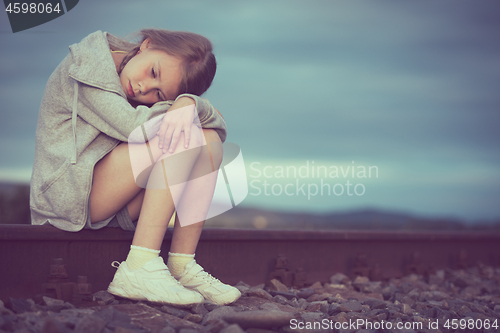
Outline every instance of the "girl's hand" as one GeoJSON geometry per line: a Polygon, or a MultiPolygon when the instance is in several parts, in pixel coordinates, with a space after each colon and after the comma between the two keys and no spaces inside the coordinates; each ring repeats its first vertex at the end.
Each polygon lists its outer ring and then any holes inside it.
{"type": "Polygon", "coordinates": [[[173,153],[176,148],[182,132],[184,132],[184,140],[186,150],[189,146],[191,127],[193,123],[195,115],[195,104],[194,100],[188,97],[181,97],[169,108],[164,117],[157,135],[159,136],[159,148],[163,150],[163,154],[168,152],[173,153]]]}

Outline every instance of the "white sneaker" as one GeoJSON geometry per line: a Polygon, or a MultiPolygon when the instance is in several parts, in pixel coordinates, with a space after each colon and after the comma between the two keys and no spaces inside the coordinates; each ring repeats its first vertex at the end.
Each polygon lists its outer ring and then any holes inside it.
{"type": "Polygon", "coordinates": [[[193,260],[186,265],[183,273],[176,277],[181,284],[187,289],[194,290],[202,294],[205,298],[213,303],[221,305],[232,303],[241,297],[240,291],[236,288],[223,283],[209,274],[193,259],[193,260]]]}
{"type": "Polygon", "coordinates": [[[113,279],[108,288],[108,292],[114,295],[134,300],[146,300],[158,303],[176,305],[189,305],[203,302],[204,298],[199,293],[185,288],[171,275],[161,256],[148,262],[142,267],[136,270],[130,270],[125,261],[121,263],[114,261],[111,266],[118,268],[113,279]],[[115,262],[118,266],[114,266],[115,262]]]}

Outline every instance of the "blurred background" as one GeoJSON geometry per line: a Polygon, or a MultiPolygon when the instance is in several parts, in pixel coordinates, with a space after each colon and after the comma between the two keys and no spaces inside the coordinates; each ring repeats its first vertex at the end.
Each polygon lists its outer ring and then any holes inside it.
{"type": "Polygon", "coordinates": [[[83,0],[67,14],[35,28],[12,34],[6,12],[0,14],[0,223],[29,223],[28,192],[35,146],[35,135],[39,106],[48,77],[68,52],[68,47],[99,29],[124,38],[142,28],[152,27],[196,32],[210,38],[214,45],[218,68],[214,83],[205,96],[225,117],[229,130],[228,141],[240,145],[247,169],[248,196],[241,205],[209,221],[208,226],[229,227],[322,229],[326,228],[417,229],[500,229],[500,19],[500,3],[496,1],[315,1],[173,1],[83,0]]]}

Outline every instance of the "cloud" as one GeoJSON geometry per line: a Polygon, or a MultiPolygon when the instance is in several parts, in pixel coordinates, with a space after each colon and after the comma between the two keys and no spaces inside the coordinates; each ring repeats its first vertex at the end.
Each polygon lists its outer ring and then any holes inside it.
{"type": "MultiPolygon", "coordinates": [[[[6,20],[0,19],[2,49],[0,53],[0,137],[0,168],[26,164],[33,156],[37,111],[48,76],[68,52],[68,47],[98,29],[123,37],[144,27],[157,27],[201,33],[213,41],[218,62],[218,71],[212,87],[205,96],[223,113],[229,126],[229,140],[238,143],[245,154],[254,158],[289,160],[361,160],[382,165],[393,173],[393,178],[387,178],[361,201],[346,200],[343,205],[360,206],[369,204],[427,212],[458,212],[465,216],[485,216],[500,215],[500,209],[490,203],[499,199],[499,180],[490,174],[500,168],[499,123],[500,89],[500,22],[497,18],[500,2],[488,2],[401,2],[257,1],[245,2],[223,1],[150,1],[146,3],[130,1],[90,1],[82,1],[69,14],[23,33],[11,34],[6,20]],[[398,187],[397,178],[406,184],[404,188],[398,187]]],[[[338,206],[325,198],[313,203],[297,199],[294,203],[284,201],[275,205],[304,205],[313,210],[327,210],[338,206]]]]}

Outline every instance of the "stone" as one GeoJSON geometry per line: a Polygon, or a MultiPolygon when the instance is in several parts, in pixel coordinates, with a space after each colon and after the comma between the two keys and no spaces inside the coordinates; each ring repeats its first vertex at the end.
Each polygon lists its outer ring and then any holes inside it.
{"type": "Polygon", "coordinates": [[[108,323],[107,322],[106,328],[110,329],[112,331],[114,330],[115,333],[120,330],[121,331],[125,331],[129,332],[140,333],[144,332],[144,330],[137,326],[129,322],[122,322],[118,320],[114,320],[108,323]]]}
{"type": "Polygon", "coordinates": [[[212,311],[205,315],[202,321],[202,325],[204,325],[211,320],[216,319],[222,319],[227,315],[231,314],[236,313],[234,309],[232,307],[228,306],[220,306],[220,307],[212,311]]]}
{"type": "Polygon", "coordinates": [[[97,311],[90,309],[85,308],[81,309],[64,309],[60,311],[60,314],[68,316],[72,316],[82,318],[85,316],[90,315],[96,312],[97,311]]]}
{"type": "Polygon", "coordinates": [[[305,322],[311,322],[320,321],[323,319],[324,315],[323,313],[317,312],[306,312],[301,314],[302,318],[305,322]]]}
{"type": "Polygon", "coordinates": [[[340,307],[340,304],[336,303],[331,303],[329,306],[328,314],[331,315],[335,315],[343,311],[341,309],[340,307]]]}
{"type": "Polygon", "coordinates": [[[218,318],[214,318],[206,322],[205,330],[212,333],[217,333],[221,331],[223,329],[229,325],[223,320],[218,318]]]}
{"type": "Polygon", "coordinates": [[[220,305],[209,302],[203,302],[205,303],[201,303],[206,309],[206,310],[210,312],[222,306],[220,306],[220,305]]]}
{"type": "Polygon", "coordinates": [[[161,311],[177,317],[179,318],[183,318],[190,312],[172,306],[164,305],[160,308],[161,311]]]}
{"type": "Polygon", "coordinates": [[[166,324],[178,330],[182,328],[188,328],[198,330],[202,330],[203,328],[200,324],[194,323],[163,312],[157,309],[140,302],[136,304],[126,304],[114,305],[113,307],[131,317],[131,323],[147,331],[157,332],[162,330],[166,324]]]}
{"type": "Polygon", "coordinates": [[[416,304],[414,306],[414,310],[420,313],[421,313],[426,310],[427,310],[427,307],[425,303],[421,302],[416,302],[416,304]]]}
{"type": "Polygon", "coordinates": [[[106,307],[98,311],[95,311],[94,315],[95,315],[107,322],[114,322],[112,321],[122,322],[127,324],[131,323],[131,319],[129,315],[123,312],[122,312],[111,306],[110,307],[106,307]]]}
{"type": "Polygon", "coordinates": [[[451,317],[450,312],[446,310],[441,309],[437,307],[434,307],[433,309],[434,315],[432,316],[436,319],[444,320],[452,318],[451,317]]]}
{"type": "Polygon", "coordinates": [[[309,304],[306,309],[306,311],[314,312],[317,311],[321,311],[322,307],[322,305],[325,305],[327,308],[326,312],[328,312],[328,309],[329,305],[327,301],[317,301],[309,303],[309,304]]]}
{"type": "Polygon", "coordinates": [[[161,333],[176,333],[176,330],[171,326],[167,326],[163,328],[160,332],[161,333]]]}
{"type": "Polygon", "coordinates": [[[346,313],[345,316],[348,320],[348,321],[355,322],[359,319],[365,319],[365,316],[363,314],[356,312],[348,312],[350,313],[346,313]]]}
{"type": "Polygon", "coordinates": [[[242,281],[238,281],[240,282],[236,283],[235,287],[240,286],[246,287],[248,288],[252,287],[250,285],[242,281]]]}
{"type": "Polygon", "coordinates": [[[14,313],[18,314],[30,311],[32,306],[32,304],[25,299],[21,298],[12,298],[8,297],[7,305],[14,313]]]}
{"type": "Polygon", "coordinates": [[[314,290],[315,289],[319,289],[324,287],[322,286],[321,282],[318,281],[314,283],[309,287],[314,290]]]}
{"type": "Polygon", "coordinates": [[[241,281],[239,281],[235,286],[242,294],[246,293],[249,290],[251,286],[241,281]]]}
{"type": "Polygon", "coordinates": [[[274,331],[269,330],[265,329],[257,328],[250,328],[245,331],[248,333],[273,333],[274,331]]]}
{"type": "Polygon", "coordinates": [[[332,297],[328,297],[327,300],[328,303],[340,303],[343,299],[344,298],[332,297]]]}
{"type": "Polygon", "coordinates": [[[429,275],[429,284],[439,285],[443,283],[445,278],[444,270],[439,270],[441,271],[438,271],[434,274],[429,275]]]}
{"type": "Polygon", "coordinates": [[[275,295],[273,298],[274,302],[284,305],[288,303],[288,302],[287,298],[284,297],[280,295],[275,295]]]}
{"type": "Polygon", "coordinates": [[[348,322],[348,320],[346,316],[346,313],[342,312],[341,312],[337,314],[328,318],[328,319],[333,321],[335,322],[339,322],[343,323],[344,322],[348,322]]]}
{"type": "Polygon", "coordinates": [[[361,291],[364,293],[375,294],[379,294],[382,292],[381,283],[382,282],[370,282],[363,285],[362,284],[361,291]]]}
{"type": "Polygon", "coordinates": [[[181,328],[179,331],[179,333],[199,333],[199,331],[194,329],[188,328],[181,328]]]}
{"type": "Polygon", "coordinates": [[[294,307],[298,307],[298,302],[297,298],[294,298],[290,300],[286,303],[290,306],[294,307]]]}
{"type": "Polygon", "coordinates": [[[344,284],[348,282],[349,280],[349,278],[344,274],[340,273],[336,273],[336,274],[331,276],[330,279],[330,283],[333,284],[344,284]]]}
{"type": "Polygon", "coordinates": [[[278,311],[273,311],[257,310],[255,311],[237,312],[230,314],[224,316],[224,320],[229,323],[234,323],[238,324],[243,328],[255,327],[260,328],[269,328],[278,327],[286,325],[289,325],[290,320],[294,318],[294,315],[288,312],[278,311]]]}
{"type": "Polygon", "coordinates": [[[199,323],[203,320],[203,316],[199,314],[195,314],[189,313],[182,319],[187,320],[195,323],[199,323]]]}
{"type": "Polygon", "coordinates": [[[104,290],[102,290],[93,294],[93,300],[94,302],[98,302],[101,305],[107,305],[112,303],[115,299],[115,297],[111,294],[104,290]]]}
{"type": "Polygon", "coordinates": [[[277,291],[282,292],[288,293],[289,291],[288,287],[276,279],[271,279],[269,282],[269,290],[277,291]]]}
{"type": "Polygon", "coordinates": [[[411,307],[415,304],[415,300],[410,297],[406,296],[405,296],[401,299],[401,303],[409,305],[411,307]]]}
{"type": "Polygon", "coordinates": [[[352,283],[352,284],[357,290],[361,290],[363,286],[369,283],[370,281],[368,277],[362,276],[357,276],[352,283]]]}
{"type": "Polygon", "coordinates": [[[263,289],[259,287],[252,287],[247,291],[248,296],[252,296],[259,297],[269,300],[273,300],[273,296],[263,289]]]}
{"type": "Polygon", "coordinates": [[[397,320],[397,319],[402,317],[403,315],[402,313],[396,310],[389,310],[389,320],[393,321],[397,320]]]}
{"type": "Polygon", "coordinates": [[[371,310],[377,312],[370,312],[365,315],[373,321],[381,322],[382,320],[386,320],[387,318],[387,314],[385,311],[379,310],[371,310]]]}
{"type": "Polygon", "coordinates": [[[245,331],[237,324],[231,324],[220,331],[219,333],[245,333],[245,331]]]}
{"type": "Polygon", "coordinates": [[[397,288],[394,284],[389,284],[389,285],[383,288],[382,290],[382,294],[385,300],[387,300],[391,298],[394,294],[396,292],[397,288]]]}
{"type": "Polygon", "coordinates": [[[207,314],[209,312],[206,308],[204,304],[205,303],[196,303],[198,304],[194,304],[191,308],[191,312],[197,314],[199,314],[203,316],[207,314]]]}
{"type": "Polygon", "coordinates": [[[316,294],[318,293],[316,293],[307,298],[307,301],[310,302],[321,301],[326,300],[330,297],[332,297],[332,295],[328,293],[316,294]]]}
{"type": "MultiPolygon", "coordinates": [[[[23,322],[26,328],[29,332],[38,332],[42,331],[42,327],[44,323],[44,318],[38,314],[32,312],[30,313],[25,313],[18,315],[18,320],[23,322]]],[[[5,323],[5,320],[0,316],[0,330],[5,323]]],[[[58,321],[57,318],[53,318],[53,316],[50,317],[56,321],[58,321]]],[[[70,328],[74,328],[75,324],[76,323],[72,323],[72,327],[70,328]]],[[[80,319],[76,318],[74,320],[75,322],[80,319]]]]}
{"type": "Polygon", "coordinates": [[[272,311],[280,311],[280,309],[276,304],[272,303],[265,303],[261,305],[260,304],[259,309],[263,310],[272,311]]]}
{"type": "Polygon", "coordinates": [[[347,290],[348,288],[349,287],[343,284],[326,284],[325,287],[327,287],[331,289],[340,289],[347,290]]]}
{"type": "Polygon", "coordinates": [[[480,288],[476,286],[466,286],[462,291],[462,293],[465,297],[472,298],[476,297],[481,295],[482,293],[480,288]]]}
{"type": "MultiPolygon", "coordinates": [[[[51,317],[47,317],[43,320],[43,324],[40,332],[45,333],[64,333],[68,331],[63,325],[52,318],[51,317]]],[[[79,331],[75,328],[74,332],[78,333],[81,332],[85,332],[83,331],[79,331]]],[[[99,329],[100,330],[94,332],[98,333],[102,330],[104,326],[99,329]]],[[[93,332],[95,331],[86,331],[89,332],[93,332]]]]}
{"type": "Polygon", "coordinates": [[[415,288],[415,284],[409,281],[403,281],[398,289],[399,292],[403,294],[407,294],[412,290],[415,288]]]}
{"type": "Polygon", "coordinates": [[[403,303],[401,307],[402,312],[405,314],[412,314],[413,312],[413,311],[410,305],[409,305],[405,303],[403,303]]]}
{"type": "Polygon", "coordinates": [[[373,299],[369,298],[364,300],[364,304],[368,305],[370,308],[371,309],[384,309],[386,308],[386,304],[385,301],[382,301],[378,299],[373,299]]]}
{"type": "Polygon", "coordinates": [[[107,324],[104,320],[97,316],[91,315],[87,315],[80,320],[76,326],[74,332],[77,333],[86,333],[90,332],[97,333],[101,332],[107,324]]]}
{"type": "Polygon", "coordinates": [[[314,289],[310,288],[303,288],[305,289],[301,289],[297,294],[297,297],[306,299],[315,293],[314,289]]]}
{"type": "Polygon", "coordinates": [[[439,291],[425,291],[421,293],[419,299],[421,301],[441,301],[450,297],[446,293],[439,291]]]}
{"type": "Polygon", "coordinates": [[[304,310],[307,308],[308,304],[308,302],[304,299],[302,298],[298,300],[298,307],[304,310]]]}
{"type": "Polygon", "coordinates": [[[355,302],[354,300],[342,304],[342,306],[346,308],[351,312],[359,312],[363,309],[362,304],[358,301],[356,300],[355,302]]]}
{"type": "Polygon", "coordinates": [[[284,297],[289,300],[293,299],[298,297],[294,294],[289,292],[283,292],[272,290],[269,291],[269,292],[273,297],[278,295],[284,297]]]}

